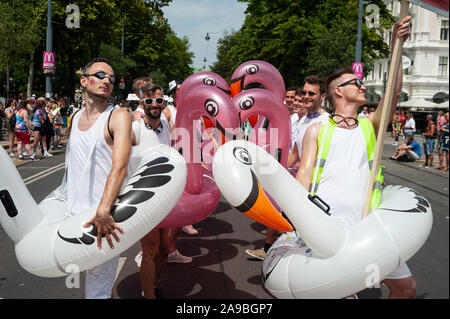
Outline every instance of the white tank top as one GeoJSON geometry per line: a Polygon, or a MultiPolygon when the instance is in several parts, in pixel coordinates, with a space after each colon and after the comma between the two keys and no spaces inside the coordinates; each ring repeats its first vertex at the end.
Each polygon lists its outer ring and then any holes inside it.
{"type": "Polygon", "coordinates": [[[329,152],[325,165],[322,172],[318,189],[316,194],[328,204],[331,208],[330,213],[339,220],[344,227],[349,227],[360,220],[362,217],[366,191],[370,176],[367,154],[366,145],[361,127],[351,130],[336,128],[333,135],[329,152]]]}
{"type": "Polygon", "coordinates": [[[68,159],[67,181],[68,193],[68,207],[71,212],[75,214],[80,213],[93,205],[98,205],[102,197],[107,179],[112,167],[112,150],[105,140],[104,131],[110,112],[115,108],[110,105],[98,118],[94,124],[86,131],[81,131],[78,127],[78,122],[85,110],[84,108],[74,116],[69,143],[70,151],[68,159]],[[95,144],[90,160],[89,154],[95,144]]]}
{"type": "MultiPolygon", "coordinates": [[[[170,140],[171,131],[168,122],[165,118],[161,117],[160,122],[161,124],[159,128],[153,130],[156,134],[160,143],[166,145],[171,146],[171,138],[170,140]]],[[[140,130],[145,130],[149,129],[145,126],[143,118],[139,119],[141,120],[134,121],[132,124],[132,128],[136,139],[136,144],[140,144],[139,143],[140,133],[139,135],[140,130]]]]}
{"type": "Polygon", "coordinates": [[[171,117],[170,122],[173,124],[171,125],[175,125],[175,123],[177,111],[174,107],[173,105],[169,104],[167,106],[169,109],[171,113],[171,117]]]}
{"type": "Polygon", "coordinates": [[[313,124],[319,122],[323,122],[327,121],[330,114],[326,112],[315,118],[307,118],[307,115],[303,116],[299,121],[296,128],[295,133],[294,131],[295,137],[295,142],[297,145],[299,159],[301,159],[302,145],[303,139],[305,134],[308,127],[313,124]]]}

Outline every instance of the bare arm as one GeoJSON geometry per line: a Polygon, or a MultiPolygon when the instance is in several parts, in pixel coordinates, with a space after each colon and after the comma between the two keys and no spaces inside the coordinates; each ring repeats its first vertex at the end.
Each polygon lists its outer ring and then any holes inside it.
{"type": "Polygon", "coordinates": [[[422,137],[425,137],[432,138],[434,134],[435,128],[436,127],[434,123],[432,123],[428,128],[426,132],[422,134],[422,137]]]}
{"type": "Polygon", "coordinates": [[[288,156],[287,163],[287,168],[293,167],[299,160],[298,148],[296,143],[294,141],[294,145],[291,151],[288,156]]]}
{"type": "Polygon", "coordinates": [[[303,139],[302,150],[299,167],[296,177],[297,181],[307,190],[309,191],[313,176],[313,172],[318,150],[318,146],[317,144],[321,123],[317,123],[312,125],[306,130],[305,135],[303,139]]]}
{"type": "Polygon", "coordinates": [[[174,126],[171,121],[171,115],[172,117],[171,110],[167,107],[166,107],[162,110],[162,114],[163,112],[165,116],[169,125],[171,131],[172,129],[173,131],[174,126]]]}
{"type": "MultiPolygon", "coordinates": [[[[401,38],[401,45],[403,46],[404,42],[406,41],[410,34],[410,30],[409,29],[410,25],[409,21],[412,19],[409,15],[403,19],[403,22],[397,22],[394,26],[393,30],[393,34],[391,44],[391,52],[393,52],[395,46],[396,38],[399,37],[401,38]]],[[[403,71],[400,65],[397,75],[395,86],[395,90],[393,100],[388,107],[390,107],[389,114],[389,123],[394,115],[398,101],[400,97],[402,89],[403,79],[403,71]]],[[[381,120],[382,111],[382,107],[384,103],[385,96],[383,96],[379,103],[377,108],[375,112],[369,115],[368,119],[372,122],[376,136],[378,133],[378,131],[381,120]]]]}
{"type": "Polygon", "coordinates": [[[32,134],[32,132],[29,122],[29,116],[27,111],[25,109],[25,112],[22,112],[23,116],[23,119],[25,123],[29,133],[32,134]]]}
{"type": "Polygon", "coordinates": [[[110,129],[114,137],[112,149],[112,168],[106,182],[105,188],[96,214],[84,227],[94,224],[98,230],[97,239],[98,248],[101,249],[101,237],[104,234],[110,247],[115,248],[110,235],[112,235],[118,243],[120,240],[114,230],[118,230],[122,234],[125,232],[116,224],[111,214],[111,211],[116,201],[123,183],[126,177],[129,158],[131,151],[131,123],[129,115],[125,110],[117,110],[112,113],[110,124],[110,129]]]}

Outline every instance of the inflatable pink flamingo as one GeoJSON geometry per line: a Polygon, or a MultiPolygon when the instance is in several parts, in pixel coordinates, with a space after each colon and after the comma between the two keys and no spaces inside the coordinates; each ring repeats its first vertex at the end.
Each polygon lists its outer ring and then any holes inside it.
{"type": "Polygon", "coordinates": [[[231,95],[233,97],[240,93],[245,87],[251,83],[258,83],[264,85],[265,88],[270,91],[282,102],[284,101],[285,93],[285,88],[284,81],[279,71],[271,64],[260,60],[251,60],[253,61],[248,61],[240,65],[232,74],[230,83],[231,95]]]}
{"type": "MultiPolygon", "coordinates": [[[[231,92],[228,83],[219,75],[215,73],[211,72],[199,72],[194,74],[193,74],[184,80],[177,95],[177,104],[179,105],[183,104],[183,100],[186,94],[190,92],[195,88],[203,85],[216,87],[231,97],[231,92]]],[[[208,135],[206,140],[202,142],[202,149],[205,153],[203,157],[206,158],[211,158],[211,160],[204,163],[207,168],[211,171],[212,159],[218,146],[223,144],[227,141],[224,139],[219,140],[218,136],[213,136],[217,141],[217,147],[207,147],[211,140],[212,135],[208,135]]],[[[214,125],[207,117],[203,117],[204,126],[204,130],[210,133],[213,131],[214,125]]],[[[203,130],[199,129],[199,132],[203,132],[203,130]]],[[[199,137],[200,135],[203,133],[199,133],[199,137]]]]}
{"type": "MultiPolygon", "coordinates": [[[[284,101],[285,93],[285,88],[284,81],[279,71],[271,64],[260,60],[252,60],[241,64],[233,73],[231,77],[230,86],[231,96],[233,97],[240,93],[247,86],[252,83],[258,83],[263,85],[266,89],[270,91],[282,102],[284,101]]],[[[253,129],[257,129],[262,128],[264,125],[264,119],[255,115],[248,119],[253,129]]]]}
{"type": "MultiPolygon", "coordinates": [[[[177,95],[177,104],[181,105],[185,96],[195,88],[202,85],[212,86],[218,88],[230,96],[231,96],[231,92],[228,83],[219,75],[215,73],[211,72],[200,72],[193,74],[184,80],[181,85],[180,89],[177,95]]],[[[212,123],[206,117],[205,122],[205,128],[213,127],[212,123]]]]}
{"type": "MultiPolygon", "coordinates": [[[[236,96],[233,99],[234,104],[239,107],[241,120],[244,121],[248,118],[254,115],[262,115],[270,121],[272,130],[277,129],[276,134],[267,134],[269,140],[265,139],[266,136],[258,136],[256,144],[263,147],[272,146],[275,152],[273,153],[267,150],[270,153],[286,168],[288,154],[290,146],[291,132],[291,125],[289,113],[286,107],[269,90],[259,89],[251,89],[240,93],[236,96]],[[276,140],[271,140],[269,136],[277,136],[276,140]]],[[[271,133],[269,130],[267,133],[271,133]]]]}
{"type": "Polygon", "coordinates": [[[229,86],[227,82],[219,75],[215,73],[211,72],[199,72],[191,75],[182,82],[179,92],[177,94],[177,103],[181,105],[184,97],[193,89],[199,86],[204,85],[216,87],[223,91],[225,93],[229,95],[231,94],[229,86]]]}
{"type": "Polygon", "coordinates": [[[238,111],[228,95],[218,88],[205,85],[200,85],[184,96],[182,100],[182,104],[178,106],[175,128],[172,133],[175,140],[173,147],[184,156],[187,166],[187,180],[185,190],[175,207],[160,224],[158,228],[179,227],[199,222],[211,214],[217,206],[220,200],[220,193],[213,179],[212,175],[206,168],[202,167],[201,156],[201,145],[197,138],[198,133],[195,123],[203,116],[207,117],[220,132],[230,140],[236,140],[239,134],[228,131],[230,127],[235,130],[240,127],[238,111]]]}

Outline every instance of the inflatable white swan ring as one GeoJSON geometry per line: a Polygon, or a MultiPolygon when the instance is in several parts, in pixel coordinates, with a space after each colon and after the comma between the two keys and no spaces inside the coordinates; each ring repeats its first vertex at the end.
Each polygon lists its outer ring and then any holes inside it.
{"type": "Polygon", "coordinates": [[[59,196],[49,196],[38,205],[31,196],[16,168],[3,148],[0,149],[1,176],[0,183],[0,223],[7,234],[14,242],[17,259],[23,268],[34,275],[45,277],[55,277],[67,275],[67,269],[77,269],[83,271],[105,262],[126,250],[137,242],[162,221],[173,208],[182,194],[185,187],[187,171],[184,159],[177,151],[159,142],[155,133],[145,129],[140,139],[140,144],[132,149],[130,160],[131,170],[130,178],[124,183],[112,213],[115,222],[124,230],[124,234],[119,234],[120,242],[114,242],[115,249],[111,249],[104,238],[101,249],[97,248],[96,227],[85,228],[81,226],[95,215],[97,207],[91,207],[82,213],[74,215],[67,214],[66,202],[59,196]]]}
{"type": "Polygon", "coordinates": [[[313,197],[269,154],[251,142],[243,141],[231,141],[220,147],[216,153],[213,163],[213,175],[222,195],[237,209],[256,220],[267,221],[266,225],[285,231],[292,231],[291,227],[273,207],[264,195],[263,189],[275,200],[295,228],[301,239],[289,233],[274,244],[266,256],[263,266],[265,286],[276,298],[342,298],[367,288],[368,269],[377,269],[380,281],[415,254],[425,242],[430,233],[432,225],[432,211],[429,202],[410,189],[402,186],[387,186],[382,190],[380,206],[372,210],[371,214],[346,230],[335,218],[325,213],[325,206],[313,197]]]}

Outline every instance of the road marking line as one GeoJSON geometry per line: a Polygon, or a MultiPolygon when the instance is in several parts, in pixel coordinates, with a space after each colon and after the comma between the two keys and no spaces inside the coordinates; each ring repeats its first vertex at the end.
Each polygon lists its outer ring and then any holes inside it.
{"type": "Polygon", "coordinates": [[[43,178],[56,172],[64,168],[65,168],[65,163],[62,163],[58,165],[50,168],[39,173],[29,177],[23,180],[26,186],[27,185],[28,185],[43,178]]]}

